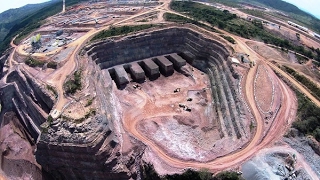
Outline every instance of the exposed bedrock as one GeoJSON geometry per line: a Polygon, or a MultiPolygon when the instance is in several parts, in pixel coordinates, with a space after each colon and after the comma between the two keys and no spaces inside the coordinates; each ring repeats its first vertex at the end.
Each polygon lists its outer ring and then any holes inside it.
{"type": "Polygon", "coordinates": [[[18,69],[11,72],[7,75],[6,80],[8,82],[2,82],[0,89],[0,97],[2,108],[0,116],[0,121],[2,121],[5,113],[12,111],[16,113],[21,123],[33,139],[31,143],[35,143],[37,140],[41,132],[40,125],[46,121],[47,115],[50,111],[54,103],[54,99],[50,95],[48,92],[44,91],[40,84],[34,80],[25,72],[22,70],[18,69]]]}
{"type": "Polygon", "coordinates": [[[197,58],[208,58],[211,56],[225,60],[229,56],[229,52],[224,46],[224,45],[216,41],[208,39],[191,30],[182,28],[170,28],[162,30],[146,33],[141,33],[137,35],[126,37],[116,41],[99,42],[86,47],[89,56],[103,69],[109,68],[113,66],[127,63],[152,57],[173,53],[181,53],[186,51],[197,58]]]}
{"type": "Polygon", "coordinates": [[[0,80],[3,76],[4,74],[3,70],[4,72],[5,63],[9,56],[9,52],[8,54],[4,54],[1,58],[0,56],[0,80]]]}
{"type": "Polygon", "coordinates": [[[220,132],[221,137],[234,137],[247,139],[251,136],[246,125],[245,127],[247,116],[245,107],[240,99],[238,92],[238,75],[231,69],[226,61],[230,54],[230,49],[224,44],[212,39],[209,39],[187,28],[169,28],[166,29],[134,35],[116,40],[110,40],[96,43],[86,47],[88,54],[95,63],[102,69],[106,69],[118,65],[149,58],[168,54],[177,53],[190,64],[204,72],[208,73],[211,81],[214,104],[214,111],[221,127],[220,132]]]}
{"type": "Polygon", "coordinates": [[[90,61],[86,67],[88,71],[86,78],[90,79],[89,91],[96,94],[95,100],[98,102],[97,107],[97,114],[79,123],[69,120],[59,118],[51,123],[46,132],[42,133],[40,140],[37,146],[36,157],[38,163],[42,165],[42,168],[53,176],[58,179],[125,179],[136,178],[139,167],[140,155],[144,148],[142,144],[138,142],[134,148],[123,156],[121,149],[121,134],[116,133],[119,127],[117,123],[118,119],[115,115],[117,111],[116,102],[113,96],[110,92],[112,91],[112,80],[108,72],[102,71],[94,62],[90,61]]]}

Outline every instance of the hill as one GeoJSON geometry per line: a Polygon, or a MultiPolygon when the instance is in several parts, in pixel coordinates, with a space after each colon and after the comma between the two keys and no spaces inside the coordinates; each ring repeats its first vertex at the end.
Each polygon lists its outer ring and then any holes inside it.
{"type": "Polygon", "coordinates": [[[0,41],[3,40],[10,30],[15,24],[19,23],[20,20],[26,16],[35,12],[55,2],[57,2],[57,0],[53,0],[55,1],[44,2],[46,3],[34,4],[29,4],[19,8],[11,9],[8,10],[1,13],[0,14],[0,41]]]}
{"type": "MultiPolygon", "coordinates": [[[[228,6],[236,7],[240,7],[239,4],[242,3],[249,3],[254,5],[263,6],[277,10],[281,11],[289,15],[289,18],[277,15],[277,14],[271,12],[259,11],[258,13],[254,13],[255,16],[260,15],[266,14],[275,16],[285,21],[289,20],[305,26],[319,33],[320,33],[320,20],[306,12],[300,9],[296,6],[284,1],[280,0],[210,0],[208,1],[224,4],[228,6]]],[[[247,10],[246,13],[248,13],[247,10]]]]}
{"type": "Polygon", "coordinates": [[[251,1],[260,3],[278,10],[282,11],[286,13],[292,18],[300,23],[301,23],[314,30],[315,31],[320,32],[320,20],[306,12],[300,9],[296,6],[281,0],[251,0],[251,1]]]}

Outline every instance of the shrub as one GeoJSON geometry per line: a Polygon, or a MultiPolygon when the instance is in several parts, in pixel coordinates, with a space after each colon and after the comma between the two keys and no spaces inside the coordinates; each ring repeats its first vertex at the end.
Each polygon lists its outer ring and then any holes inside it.
{"type": "Polygon", "coordinates": [[[298,105],[297,116],[298,120],[293,123],[293,127],[297,129],[302,133],[306,135],[309,134],[309,135],[313,135],[316,139],[316,140],[320,142],[320,107],[317,106],[301,93],[297,91],[296,92],[298,101],[298,105]]]}
{"type": "Polygon", "coordinates": [[[57,63],[53,61],[50,61],[47,65],[48,68],[57,69],[57,63]]]}
{"type": "Polygon", "coordinates": [[[235,40],[231,37],[230,36],[220,35],[222,37],[228,41],[233,44],[235,44],[235,40]]]}
{"type": "Polygon", "coordinates": [[[308,89],[309,89],[314,96],[318,99],[320,100],[320,88],[314,83],[306,77],[302,75],[301,75],[293,69],[287,66],[283,66],[283,68],[281,68],[291,75],[302,84],[308,89]]]}
{"type": "Polygon", "coordinates": [[[223,171],[225,172],[218,173],[214,178],[214,180],[241,180],[244,179],[240,177],[236,172],[230,171],[223,171]]]}
{"type": "Polygon", "coordinates": [[[67,94],[74,94],[76,91],[81,89],[82,85],[81,80],[82,74],[82,70],[77,70],[79,71],[75,71],[73,75],[73,79],[68,80],[64,85],[64,88],[67,94]]]}
{"type": "Polygon", "coordinates": [[[45,63],[42,61],[37,60],[32,58],[33,57],[29,57],[25,62],[25,64],[26,64],[31,67],[42,67],[45,63]]]}

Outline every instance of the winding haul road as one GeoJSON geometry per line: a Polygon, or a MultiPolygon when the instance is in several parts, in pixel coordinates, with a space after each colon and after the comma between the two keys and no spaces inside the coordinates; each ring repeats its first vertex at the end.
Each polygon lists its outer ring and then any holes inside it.
{"type": "MultiPolygon", "coordinates": [[[[139,120],[133,117],[134,121],[127,123],[124,120],[124,126],[130,133],[149,147],[165,162],[169,165],[180,168],[184,168],[188,167],[193,168],[206,168],[216,172],[227,168],[236,166],[252,156],[261,149],[271,144],[282,136],[289,124],[288,123],[290,119],[295,118],[291,115],[294,114],[293,110],[296,105],[295,96],[286,84],[278,78],[276,80],[280,86],[282,101],[281,107],[271,129],[263,138],[264,122],[255,103],[253,89],[257,65],[247,73],[245,81],[244,93],[254,116],[256,120],[256,131],[254,136],[248,145],[241,150],[232,154],[218,158],[210,162],[202,163],[203,162],[186,161],[176,158],[170,156],[150,139],[146,137],[137,131],[136,127],[139,120]]],[[[60,114],[63,110],[64,106],[69,102],[68,98],[64,96],[63,85],[68,75],[69,75],[77,68],[77,55],[83,46],[96,34],[101,31],[109,28],[111,26],[105,26],[99,30],[93,29],[83,36],[74,42],[68,45],[76,47],[66,64],[61,68],[57,70],[56,77],[51,83],[54,84],[57,89],[59,95],[58,100],[55,106],[55,110],[60,114]]],[[[246,45],[245,40],[225,32],[235,39],[239,48],[249,55],[254,55],[260,58],[258,63],[267,65],[285,77],[299,89],[303,93],[319,106],[320,106],[320,102],[315,98],[302,86],[292,78],[274,65],[266,60],[246,45]]],[[[156,11],[172,12],[168,7],[170,1],[165,1],[163,4],[144,12],[135,15],[115,23],[112,25],[119,25],[140,16],[156,11]]],[[[13,65],[13,55],[17,48],[14,45],[15,49],[9,59],[9,63],[10,69],[13,65]]],[[[173,12],[182,16],[186,16],[179,13],[173,12]]],[[[145,101],[144,107],[147,103],[147,101],[145,101]]],[[[215,34],[214,33],[207,31],[209,33],[215,34]]]]}

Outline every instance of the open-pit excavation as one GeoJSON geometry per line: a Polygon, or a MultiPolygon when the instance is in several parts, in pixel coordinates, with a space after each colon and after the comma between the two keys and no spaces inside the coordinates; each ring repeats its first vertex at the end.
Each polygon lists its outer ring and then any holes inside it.
{"type": "MultiPolygon", "coordinates": [[[[318,174],[308,166],[301,155],[294,156],[289,153],[299,153],[283,144],[282,138],[297,116],[297,97],[288,85],[289,81],[308,96],[315,98],[290,76],[287,75],[248,45],[253,43],[224,31],[218,31],[204,22],[198,22],[201,26],[185,23],[179,24],[165,21],[163,15],[170,12],[190,20],[189,16],[169,10],[169,1],[157,2],[131,1],[127,3],[120,1],[109,4],[105,2],[86,2],[68,9],[64,12],[49,18],[45,25],[27,37],[17,46],[12,42],[12,52],[0,58],[0,104],[0,180],[3,172],[10,178],[61,179],[141,179],[144,164],[151,164],[159,175],[180,173],[189,168],[196,170],[207,170],[214,173],[225,170],[246,171],[245,177],[251,177],[251,168],[264,162],[263,167],[275,166],[275,162],[286,163],[283,159],[297,161],[305,177],[314,177],[318,174]],[[287,78],[287,84],[279,78],[279,74],[287,78]],[[279,149],[273,148],[276,142],[279,149]],[[234,40],[231,44],[227,37],[234,40]],[[284,153],[280,147],[286,148],[284,153]],[[21,163],[26,166],[17,166],[21,163]]],[[[289,168],[282,171],[285,175],[294,171],[289,168]]]]}
{"type": "Polygon", "coordinates": [[[229,55],[228,50],[219,42],[202,37],[190,29],[180,28],[170,28],[162,30],[140,34],[111,42],[93,44],[86,48],[93,61],[100,67],[109,80],[114,79],[118,86],[127,86],[118,90],[116,85],[114,89],[121,107],[122,123],[125,128],[141,141],[149,137],[147,141],[160,146],[174,156],[187,160],[194,160],[205,162],[227,154],[246,144],[251,137],[249,126],[252,116],[240,100],[239,89],[235,87],[239,82],[230,71],[226,60],[229,55]],[[147,76],[147,81],[141,84],[138,93],[134,89],[135,83],[127,77],[135,74],[129,71],[128,76],[125,68],[132,66],[131,62],[141,65],[147,76]],[[169,69],[176,69],[169,77],[164,69],[160,75],[160,68],[155,62],[164,67],[166,61],[169,69]],[[194,139],[190,138],[193,134],[197,134],[194,139]],[[123,73],[118,73],[120,67],[123,73]],[[110,47],[117,47],[116,50],[110,47]],[[180,142],[184,142],[182,147],[180,142]],[[176,88],[180,91],[175,92],[176,88]],[[118,79],[126,79],[122,81],[118,79]]]}

